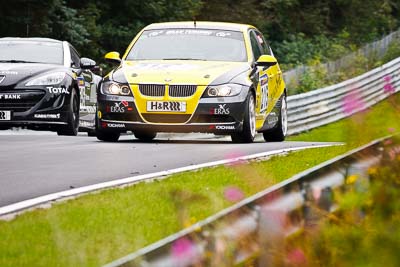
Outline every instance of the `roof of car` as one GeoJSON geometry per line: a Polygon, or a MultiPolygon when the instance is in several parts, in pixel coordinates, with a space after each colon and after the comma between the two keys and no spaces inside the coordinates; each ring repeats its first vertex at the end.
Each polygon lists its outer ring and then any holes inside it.
{"type": "Polygon", "coordinates": [[[3,37],[5,38],[0,38],[0,41],[26,41],[43,42],[49,42],[58,43],[62,43],[62,41],[54,39],[48,38],[43,38],[35,37],[31,38],[21,37],[3,37]]]}
{"type": "Polygon", "coordinates": [[[146,27],[145,26],[145,30],[166,29],[182,28],[201,29],[215,29],[220,30],[241,31],[245,31],[250,28],[254,28],[254,26],[249,25],[245,24],[233,23],[222,22],[194,21],[186,21],[182,22],[171,22],[157,23],[151,24],[146,27]]]}

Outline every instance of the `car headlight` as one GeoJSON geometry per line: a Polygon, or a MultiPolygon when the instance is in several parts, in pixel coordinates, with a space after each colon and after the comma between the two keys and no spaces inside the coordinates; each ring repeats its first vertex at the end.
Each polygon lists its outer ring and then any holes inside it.
{"type": "Polygon", "coordinates": [[[64,72],[53,72],[55,73],[51,73],[40,76],[33,79],[26,83],[26,86],[34,86],[53,85],[60,84],[64,79],[66,77],[66,73],[64,72]]]}
{"type": "Polygon", "coordinates": [[[211,86],[207,87],[205,94],[206,97],[216,97],[235,96],[239,94],[240,94],[242,87],[241,85],[235,84],[222,84],[224,85],[211,86]]]}
{"type": "Polygon", "coordinates": [[[122,95],[126,96],[131,94],[131,90],[129,86],[130,85],[116,83],[114,82],[106,82],[102,84],[102,93],[105,94],[118,95],[122,95]]]}

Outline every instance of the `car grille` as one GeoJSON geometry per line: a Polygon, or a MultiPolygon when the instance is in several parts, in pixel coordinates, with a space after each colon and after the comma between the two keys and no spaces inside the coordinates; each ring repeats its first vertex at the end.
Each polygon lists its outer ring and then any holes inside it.
{"type": "Polygon", "coordinates": [[[190,119],[191,115],[189,114],[142,114],[143,118],[147,121],[153,123],[184,123],[186,122],[190,119]]]}
{"type": "MultiPolygon", "coordinates": [[[[163,97],[165,94],[166,86],[161,84],[139,84],[139,90],[141,94],[145,96],[158,97],[163,97]]],[[[189,97],[195,94],[197,87],[196,85],[170,85],[169,88],[169,96],[174,97],[189,97]]]]}
{"type": "Polygon", "coordinates": [[[188,97],[194,95],[196,91],[197,87],[196,85],[170,85],[169,88],[169,95],[172,97],[188,97]]]}
{"type": "Polygon", "coordinates": [[[161,97],[165,95],[165,85],[157,84],[139,84],[139,90],[142,95],[156,97],[161,97]]]}
{"type": "Polygon", "coordinates": [[[14,92],[1,92],[1,94],[17,94],[21,95],[21,99],[0,99],[0,110],[10,110],[16,112],[23,112],[27,111],[33,107],[42,99],[45,94],[44,92],[18,92],[12,91],[14,92]]]}

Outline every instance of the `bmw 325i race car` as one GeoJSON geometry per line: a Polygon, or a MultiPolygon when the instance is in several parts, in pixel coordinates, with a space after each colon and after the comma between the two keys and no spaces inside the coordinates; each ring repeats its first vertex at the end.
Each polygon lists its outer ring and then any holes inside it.
{"type": "Polygon", "coordinates": [[[0,129],[5,129],[22,126],[31,129],[56,131],[60,135],[76,135],[79,129],[86,131],[94,131],[96,104],[96,91],[101,78],[89,71],[97,65],[93,60],[86,58],[80,58],[74,47],[68,42],[42,38],[0,38],[0,129]]]}
{"type": "Polygon", "coordinates": [[[219,135],[230,135],[234,142],[248,143],[253,141],[257,132],[262,132],[266,141],[284,141],[287,129],[286,90],[281,71],[271,49],[261,33],[253,26],[240,24],[207,22],[174,22],[153,24],[146,27],[134,38],[121,59],[118,52],[110,52],[104,57],[120,65],[109,73],[102,81],[98,91],[97,134],[98,139],[105,141],[117,141],[121,132],[132,131],[138,139],[150,140],[156,137],[156,132],[196,132],[213,133],[219,135]]]}

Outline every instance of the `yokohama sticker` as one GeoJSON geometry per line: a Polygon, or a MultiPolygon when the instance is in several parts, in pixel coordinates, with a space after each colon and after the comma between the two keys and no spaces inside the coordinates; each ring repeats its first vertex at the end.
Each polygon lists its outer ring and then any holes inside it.
{"type": "Polygon", "coordinates": [[[125,124],[119,123],[108,123],[107,122],[106,127],[111,128],[125,128],[125,124]]]}
{"type": "Polygon", "coordinates": [[[233,125],[214,125],[216,126],[212,125],[214,126],[210,126],[210,129],[221,130],[235,130],[235,126],[233,125]]]}

